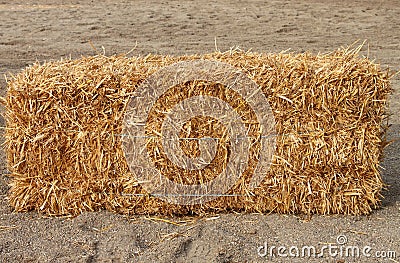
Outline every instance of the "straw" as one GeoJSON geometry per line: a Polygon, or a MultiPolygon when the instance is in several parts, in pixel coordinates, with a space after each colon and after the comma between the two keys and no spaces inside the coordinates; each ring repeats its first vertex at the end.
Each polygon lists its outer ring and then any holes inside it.
{"type": "MultiPolygon", "coordinates": [[[[387,98],[391,91],[389,73],[370,60],[358,54],[360,48],[333,51],[327,54],[313,55],[309,53],[297,54],[288,53],[268,54],[233,50],[208,54],[175,57],[154,55],[133,57],[100,55],[73,60],[65,60],[32,65],[15,76],[9,76],[6,100],[6,151],[11,180],[10,202],[16,211],[36,210],[48,215],[77,215],[83,212],[104,209],[124,214],[171,215],[203,215],[232,211],[239,212],[327,214],[369,214],[381,204],[383,183],[378,165],[385,145],[384,134],[387,128],[387,98]],[[271,166],[259,186],[252,190],[249,185],[260,148],[259,140],[254,141],[250,150],[247,168],[237,182],[224,194],[205,204],[183,205],[170,203],[144,189],[136,175],[130,171],[122,145],[124,115],[133,92],[148,77],[162,68],[183,61],[192,61],[197,59],[214,60],[226,63],[242,71],[257,84],[268,99],[275,119],[276,145],[271,166]]],[[[199,156],[199,141],[192,138],[216,138],[217,151],[212,163],[203,171],[181,171],[167,159],[158,138],[164,111],[172,109],[177,102],[191,95],[210,95],[233,102],[241,116],[248,116],[250,123],[254,116],[249,108],[220,84],[199,80],[171,87],[162,98],[158,98],[147,124],[147,148],[152,160],[164,176],[175,182],[185,184],[196,184],[210,182],[225,168],[229,159],[229,136],[221,123],[214,119],[201,117],[193,119],[180,130],[180,146],[185,154],[194,157],[199,156]]],[[[144,149],[132,149],[135,154],[144,149]]]]}

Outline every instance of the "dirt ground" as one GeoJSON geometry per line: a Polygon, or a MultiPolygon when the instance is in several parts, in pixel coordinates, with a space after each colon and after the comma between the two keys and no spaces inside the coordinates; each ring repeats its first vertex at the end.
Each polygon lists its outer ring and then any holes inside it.
{"type": "MultiPolygon", "coordinates": [[[[0,76],[7,72],[16,73],[36,61],[55,60],[65,57],[77,58],[83,55],[96,54],[89,42],[99,51],[109,55],[128,52],[135,47],[131,54],[161,53],[173,55],[212,52],[217,48],[223,51],[235,46],[262,52],[277,52],[288,49],[298,52],[309,50],[315,53],[329,51],[351,44],[357,40],[368,41],[362,52],[393,70],[400,71],[400,4],[399,0],[375,1],[308,0],[298,1],[235,1],[231,0],[211,1],[199,0],[195,2],[138,0],[78,1],[0,1],[0,76]]],[[[13,213],[7,202],[8,181],[3,150],[1,154],[0,199],[0,262],[266,262],[270,260],[276,262],[400,262],[400,141],[395,141],[386,150],[382,168],[384,180],[389,186],[381,209],[375,211],[369,216],[314,216],[310,218],[292,215],[224,214],[206,218],[167,218],[163,221],[142,216],[130,218],[106,212],[85,213],[73,219],[42,217],[35,212],[25,213],[13,213]],[[321,250],[324,245],[336,244],[339,234],[347,237],[347,245],[362,247],[370,246],[372,256],[377,251],[385,252],[396,251],[396,258],[332,257],[327,254],[322,258],[283,257],[275,252],[276,258],[261,257],[265,241],[269,247],[314,246],[321,250]]],[[[400,73],[392,81],[394,92],[390,100],[391,120],[392,125],[388,135],[390,139],[400,138],[400,73]]],[[[2,95],[6,85],[5,79],[1,77],[0,84],[2,95]]]]}

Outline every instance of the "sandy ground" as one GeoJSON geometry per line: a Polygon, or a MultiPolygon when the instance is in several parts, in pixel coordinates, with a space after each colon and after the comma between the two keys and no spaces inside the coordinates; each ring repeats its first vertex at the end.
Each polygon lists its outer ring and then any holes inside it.
{"type": "MultiPolygon", "coordinates": [[[[174,1],[170,3],[151,1],[102,1],[101,5],[94,1],[41,1],[35,4],[25,1],[11,3],[0,0],[0,75],[10,72],[15,73],[36,61],[56,60],[66,56],[74,58],[96,54],[89,42],[99,51],[108,55],[127,52],[136,46],[132,54],[160,53],[165,54],[185,54],[211,52],[216,49],[225,50],[233,46],[265,52],[276,52],[288,49],[298,52],[309,50],[315,53],[330,51],[358,40],[369,40],[362,53],[395,71],[400,70],[400,4],[399,0],[377,1],[316,1],[312,0],[296,1],[235,1],[231,0],[186,2],[174,1]]],[[[272,262],[400,262],[400,159],[399,140],[386,149],[386,156],[382,165],[385,182],[390,184],[382,208],[373,212],[370,216],[315,216],[308,218],[291,215],[247,215],[225,214],[207,218],[167,218],[175,224],[144,217],[128,218],[106,212],[86,213],[73,219],[57,218],[44,218],[35,212],[14,214],[7,202],[7,178],[3,152],[1,152],[0,201],[0,261],[5,262],[267,262],[271,258],[258,256],[257,249],[266,242],[269,246],[314,246],[320,249],[330,243],[334,245],[339,234],[348,238],[346,245],[362,247],[370,246],[372,256],[377,251],[396,251],[397,257],[393,259],[358,257],[330,257],[326,252],[325,257],[314,259],[275,257],[272,262]]],[[[400,138],[400,75],[392,80],[394,92],[391,98],[392,126],[389,132],[389,139],[400,138]]],[[[5,81],[2,76],[0,83],[2,95],[5,90],[5,81]]]]}

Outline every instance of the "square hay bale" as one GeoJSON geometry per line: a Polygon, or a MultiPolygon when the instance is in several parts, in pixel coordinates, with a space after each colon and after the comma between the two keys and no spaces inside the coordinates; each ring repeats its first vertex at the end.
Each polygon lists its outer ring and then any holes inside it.
{"type": "MultiPolygon", "coordinates": [[[[199,214],[230,211],[323,214],[368,214],[380,204],[383,184],[379,169],[379,162],[383,152],[387,113],[387,99],[390,92],[389,74],[367,58],[359,56],[357,50],[340,50],[324,55],[300,54],[267,54],[232,50],[228,52],[176,57],[153,55],[143,57],[97,56],[32,65],[9,79],[6,100],[6,152],[11,179],[10,202],[16,211],[36,210],[49,215],[76,215],[83,212],[104,209],[125,214],[158,214],[162,215],[199,214]],[[242,175],[224,194],[204,203],[185,204],[170,202],[146,190],[138,172],[130,167],[123,146],[124,117],[128,108],[133,106],[129,102],[136,89],[149,77],[161,69],[179,62],[200,60],[221,61],[239,70],[258,85],[268,101],[273,113],[276,143],[269,168],[258,185],[251,190],[248,183],[261,150],[259,143],[255,142],[242,175]]],[[[214,96],[228,100],[240,110],[240,99],[220,88],[221,84],[201,81],[185,82],[170,88],[164,97],[157,97],[158,107],[147,120],[147,135],[160,130],[164,110],[171,110],[173,104],[194,94],[214,96]]],[[[212,165],[208,165],[203,173],[188,173],[173,169],[160,152],[159,142],[148,136],[145,149],[130,148],[134,160],[147,150],[167,178],[183,184],[197,184],[213,179],[227,164],[232,147],[219,147],[212,165]]],[[[224,128],[217,120],[192,118],[188,129],[181,128],[182,136],[193,128],[198,138],[219,136],[220,141],[225,137],[224,128]]],[[[179,145],[187,154],[195,156],[200,144],[186,141],[179,145]]]]}

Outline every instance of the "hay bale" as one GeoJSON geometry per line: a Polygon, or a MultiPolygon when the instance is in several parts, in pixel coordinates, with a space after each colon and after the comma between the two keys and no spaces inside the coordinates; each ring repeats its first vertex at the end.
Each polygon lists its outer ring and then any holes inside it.
{"type": "MultiPolygon", "coordinates": [[[[76,60],[49,62],[42,65],[34,64],[9,80],[6,101],[6,153],[12,180],[9,196],[11,205],[18,211],[37,210],[49,215],[76,215],[84,211],[95,211],[103,208],[125,214],[201,214],[213,212],[235,211],[322,214],[367,214],[380,205],[383,184],[379,170],[379,163],[385,143],[384,138],[388,96],[390,92],[389,75],[368,59],[358,56],[359,49],[338,51],[323,55],[299,54],[264,54],[232,50],[228,52],[176,57],[149,55],[145,57],[103,56],[86,57],[76,60]],[[204,204],[182,205],[170,203],[148,193],[130,171],[123,151],[121,138],[124,114],[131,95],[141,82],[159,69],[177,62],[198,59],[221,61],[241,70],[261,87],[271,106],[276,123],[276,148],[271,166],[261,184],[250,193],[246,183],[253,172],[250,164],[238,181],[229,190],[227,194],[204,204]]],[[[203,92],[212,92],[218,84],[199,81],[176,86],[165,102],[179,100],[180,96],[192,87],[204,86],[203,92]]],[[[170,172],[164,175],[182,182],[193,183],[212,179],[214,175],[210,173],[185,177],[165,168],[170,172]]],[[[180,147],[194,154],[196,146],[187,142],[180,147]]],[[[257,156],[250,154],[249,163],[256,162],[257,156]]],[[[157,126],[157,116],[148,119],[157,126]]],[[[225,167],[223,159],[214,167],[225,167]]],[[[209,136],[223,136],[211,132],[209,136]]],[[[194,126],[205,122],[201,119],[194,126]]]]}

